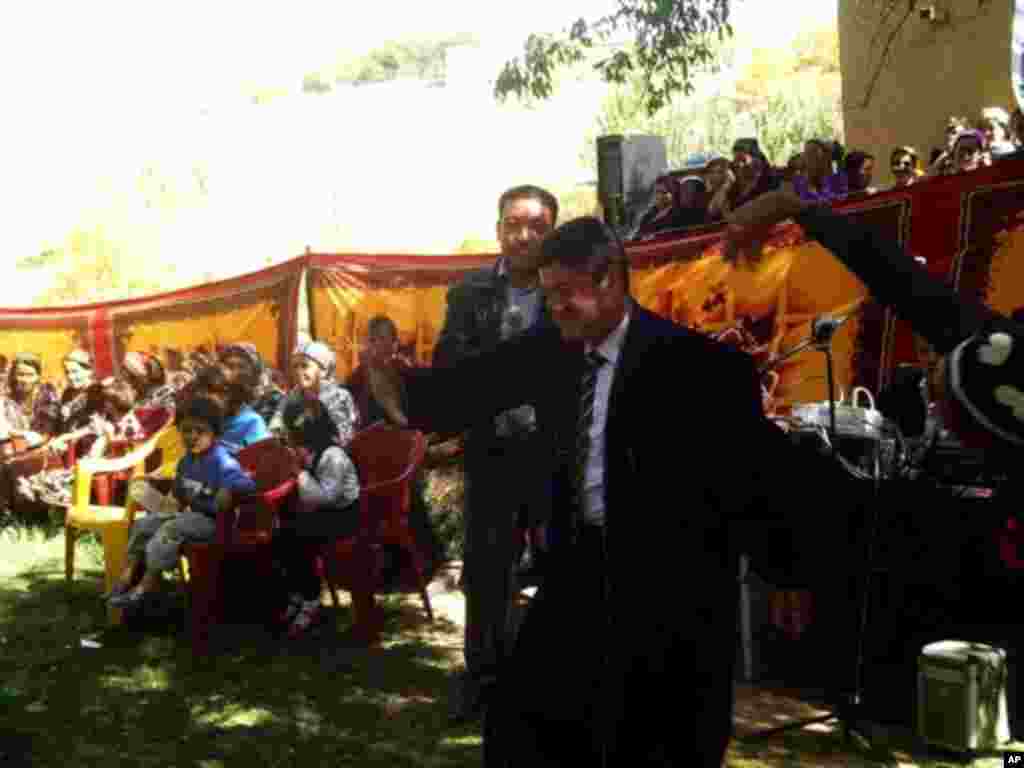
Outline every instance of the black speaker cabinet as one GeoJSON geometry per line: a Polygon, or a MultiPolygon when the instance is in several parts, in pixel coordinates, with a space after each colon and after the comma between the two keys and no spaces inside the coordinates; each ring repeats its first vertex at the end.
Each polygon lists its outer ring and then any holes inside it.
{"type": "Polygon", "coordinates": [[[605,221],[621,234],[627,232],[652,203],[655,180],[667,171],[667,158],[665,142],[662,137],[650,135],[610,135],[597,138],[598,180],[598,197],[605,213],[605,221]]]}

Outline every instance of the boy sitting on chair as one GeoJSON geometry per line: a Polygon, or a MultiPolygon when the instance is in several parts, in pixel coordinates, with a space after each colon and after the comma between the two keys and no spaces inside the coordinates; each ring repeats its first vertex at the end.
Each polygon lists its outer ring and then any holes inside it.
{"type": "Polygon", "coordinates": [[[217,402],[200,396],[190,401],[177,413],[177,425],[187,452],[178,464],[171,497],[163,497],[150,479],[134,483],[129,493],[149,512],[133,523],[128,543],[128,559],[120,580],[108,597],[109,606],[121,608],[135,607],[158,589],[162,572],[176,568],[184,543],[212,541],[215,535],[217,513],[231,504],[232,495],[255,492],[256,484],[218,440],[223,428],[223,413],[217,402]]]}

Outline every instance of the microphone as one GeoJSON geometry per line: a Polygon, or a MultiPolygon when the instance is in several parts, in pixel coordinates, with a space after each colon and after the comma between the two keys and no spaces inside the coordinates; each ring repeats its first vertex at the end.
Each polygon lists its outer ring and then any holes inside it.
{"type": "Polygon", "coordinates": [[[524,330],[525,320],[522,310],[518,305],[512,304],[507,307],[503,315],[502,322],[502,336],[506,338],[510,337],[524,330]]]}
{"type": "Polygon", "coordinates": [[[857,311],[854,311],[839,315],[824,314],[815,317],[811,326],[811,335],[815,345],[829,344],[836,331],[854,315],[857,311]]]}

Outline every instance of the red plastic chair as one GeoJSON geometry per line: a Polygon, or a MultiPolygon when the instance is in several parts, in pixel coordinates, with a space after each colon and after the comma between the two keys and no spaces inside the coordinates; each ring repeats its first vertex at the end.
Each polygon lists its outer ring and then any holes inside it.
{"type": "MultiPolygon", "coordinates": [[[[107,448],[105,458],[118,458],[127,455],[152,435],[160,431],[175,418],[173,410],[157,407],[137,409],[136,414],[144,433],[136,440],[113,440],[107,448]]],[[[97,475],[94,479],[93,492],[97,505],[108,506],[122,499],[132,472],[123,472],[104,475],[97,475]]],[[[71,468],[77,463],[80,442],[90,438],[83,438],[70,444],[63,458],[64,468],[71,468]]],[[[163,462],[162,452],[158,450],[147,459],[146,472],[153,471],[161,466],[163,462]]]]}
{"type": "Polygon", "coordinates": [[[382,587],[382,552],[385,547],[396,545],[410,556],[412,579],[423,601],[428,618],[434,620],[427,588],[427,561],[415,542],[409,523],[413,482],[425,455],[426,439],[422,433],[379,424],[357,433],[347,449],[359,473],[361,485],[359,530],[355,536],[335,541],[322,549],[322,571],[330,589],[333,606],[338,607],[338,586],[346,588],[351,592],[355,618],[353,633],[357,639],[370,645],[379,642],[381,616],[373,594],[382,587]]]}
{"type": "Polygon", "coordinates": [[[268,439],[246,447],[237,456],[239,464],[256,479],[257,490],[254,494],[238,497],[231,508],[218,513],[216,535],[213,542],[189,544],[182,548],[189,570],[190,617],[193,655],[201,656],[208,654],[211,626],[222,621],[225,598],[222,579],[224,562],[229,559],[248,558],[258,565],[262,575],[269,580],[272,576],[271,541],[276,521],[282,506],[297,487],[298,468],[291,451],[277,439],[268,439]]]}

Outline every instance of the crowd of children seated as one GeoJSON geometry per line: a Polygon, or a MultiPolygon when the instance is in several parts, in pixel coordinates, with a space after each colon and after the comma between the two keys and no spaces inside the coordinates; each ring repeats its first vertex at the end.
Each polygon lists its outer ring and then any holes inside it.
{"type": "MultiPolygon", "coordinates": [[[[291,388],[286,391],[278,374],[267,368],[253,344],[236,342],[218,349],[164,356],[177,367],[169,375],[159,357],[135,351],[124,356],[118,376],[96,381],[92,356],[80,348],[65,356],[62,387],[42,380],[43,362],[36,354],[20,354],[12,360],[0,398],[0,441],[20,436],[27,448],[41,450],[51,459],[43,471],[17,480],[20,496],[54,507],[69,507],[74,466],[67,458],[102,457],[116,444],[129,451],[173,418],[186,451],[171,481],[148,476],[124,490],[145,510],[131,527],[126,568],[106,598],[113,607],[142,608],[159,587],[162,572],[176,568],[184,544],[213,540],[217,513],[239,496],[255,491],[254,481],[237,462],[236,455],[245,448],[273,436],[285,441],[297,458],[297,503],[288,507],[275,531],[273,550],[279,569],[284,608],[280,616],[291,636],[301,635],[316,621],[320,608],[320,583],[310,551],[328,540],[354,533],[358,518],[359,477],[346,449],[356,431],[380,420],[382,413],[369,394],[368,381],[359,373],[345,386],[335,378],[335,354],[326,344],[304,339],[291,355],[291,388]]],[[[382,316],[371,319],[367,353],[398,361],[395,323],[382,316]]]]}
{"type": "MultiPolygon", "coordinates": [[[[733,144],[731,160],[724,157],[713,158],[702,168],[663,175],[656,180],[652,204],[635,224],[629,237],[644,240],[666,231],[718,223],[731,211],[763,193],[789,183],[804,200],[828,202],[877,193],[878,189],[874,184],[875,158],[869,153],[857,150],[848,153],[834,140],[817,137],[806,142],[802,152],[790,158],[785,168],[776,168],[762,150],[756,138],[741,138],[733,144]]],[[[890,167],[895,187],[907,186],[927,176],[968,173],[1022,152],[1024,145],[1024,116],[1019,108],[1011,115],[1002,107],[985,108],[974,123],[962,117],[950,117],[945,131],[946,145],[932,152],[927,169],[915,147],[905,146],[895,147],[890,154],[890,167]]]]}

